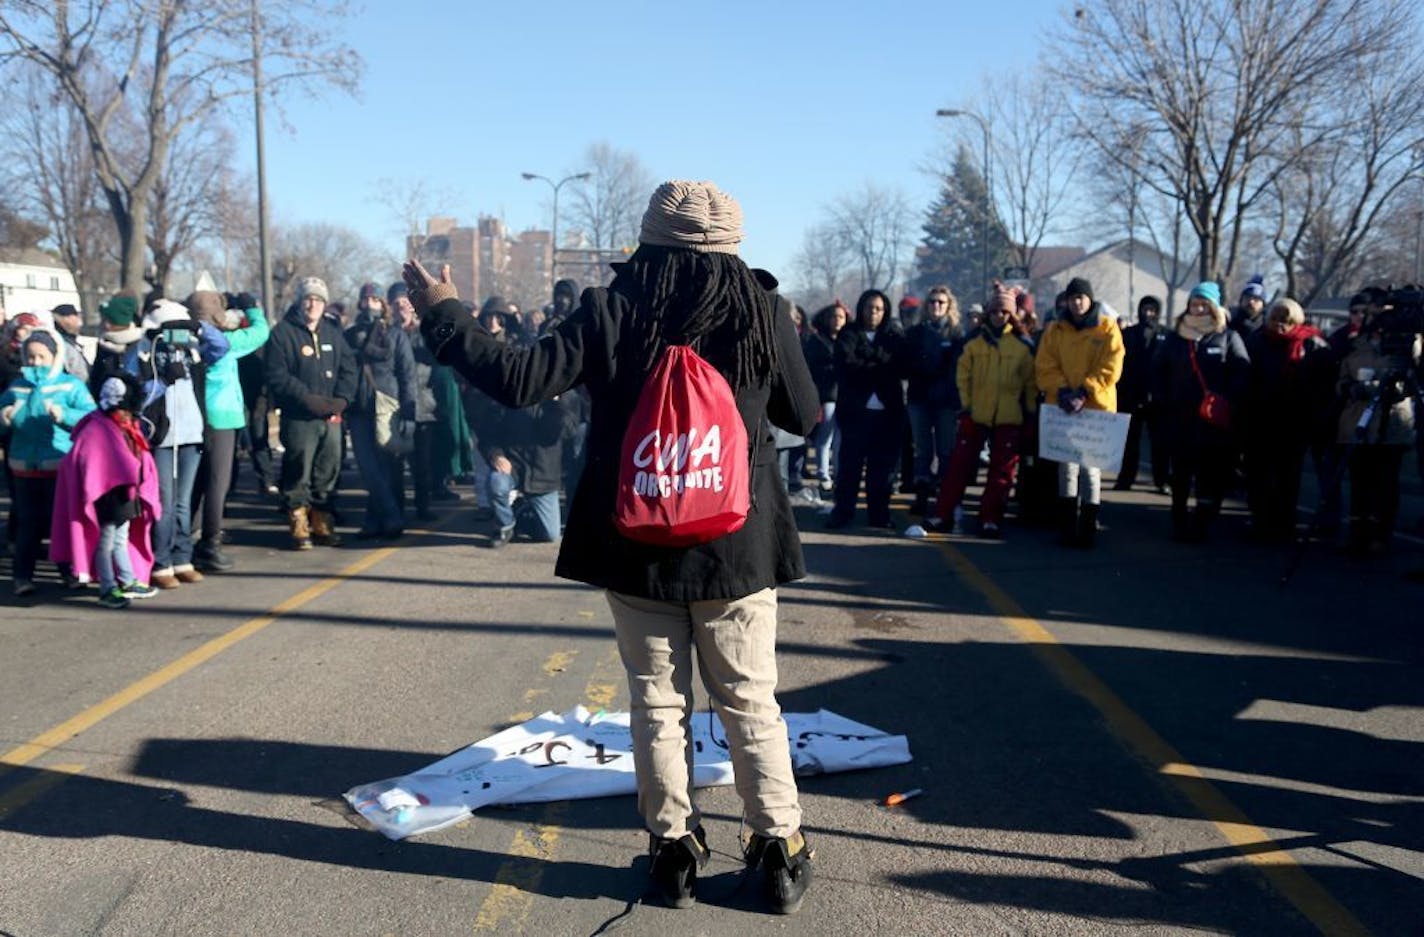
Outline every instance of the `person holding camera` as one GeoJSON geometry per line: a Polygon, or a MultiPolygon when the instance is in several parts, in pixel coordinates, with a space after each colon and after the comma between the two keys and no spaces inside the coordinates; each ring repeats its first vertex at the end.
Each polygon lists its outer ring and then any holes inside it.
{"type": "Polygon", "coordinates": [[[377,399],[378,393],[399,403],[397,419],[414,433],[417,405],[416,366],[408,334],[394,321],[378,286],[374,282],[361,286],[355,323],[345,331],[346,340],[355,357],[357,372],[357,394],[345,414],[360,475],[367,490],[365,517],[357,539],[394,539],[403,535],[403,472],[400,457],[379,443],[378,423],[383,417],[377,399]]]}
{"type": "Polygon", "coordinates": [[[280,437],[284,451],[279,485],[288,517],[293,549],[310,550],[314,542],[332,546],[339,545],[332,518],[331,499],[339,477],[342,451],[342,414],[355,394],[357,371],[355,356],[348,345],[339,324],[325,317],[329,296],[325,282],[315,276],[300,280],[296,304],[273,328],[265,352],[267,382],[273,401],[281,410],[280,437]]]}
{"type": "Polygon", "coordinates": [[[213,291],[196,291],[185,302],[195,319],[221,331],[229,342],[229,350],[209,368],[206,377],[205,401],[206,424],[203,455],[199,486],[202,496],[202,536],[195,549],[195,565],[202,572],[223,572],[233,568],[234,562],[221,549],[224,506],[232,483],[239,434],[247,425],[247,408],[239,372],[239,360],[251,355],[267,341],[270,331],[266,318],[256,299],[250,293],[224,294],[213,291]]]}
{"type": "Polygon", "coordinates": [[[1421,358],[1421,336],[1389,322],[1389,312],[1381,312],[1368,318],[1360,335],[1341,364],[1337,388],[1345,403],[1338,422],[1338,443],[1347,450],[1350,481],[1350,513],[1349,542],[1352,552],[1367,555],[1386,551],[1397,519],[1400,503],[1400,474],[1405,456],[1414,443],[1417,430],[1416,398],[1419,392],[1418,375],[1421,358]]]}
{"type": "Polygon", "coordinates": [[[168,299],[158,299],[141,320],[144,337],[129,348],[123,369],[143,382],[145,393],[143,417],[151,428],[149,434],[158,474],[161,513],[153,527],[154,570],[150,584],[166,590],[202,581],[203,575],[193,565],[192,494],[202,456],[206,421],[206,396],[205,381],[207,368],[229,351],[229,341],[216,327],[192,319],[186,306],[168,299]]]}

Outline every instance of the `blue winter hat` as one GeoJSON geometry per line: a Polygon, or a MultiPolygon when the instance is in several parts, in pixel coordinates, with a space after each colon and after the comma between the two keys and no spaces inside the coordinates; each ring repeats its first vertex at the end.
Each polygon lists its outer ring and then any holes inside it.
{"type": "Polygon", "coordinates": [[[1256,274],[1250,279],[1241,292],[1240,299],[1256,298],[1265,303],[1266,297],[1263,282],[1263,278],[1261,274],[1256,274]]]}
{"type": "Polygon", "coordinates": [[[1221,306],[1221,294],[1219,285],[1213,281],[1201,281],[1191,291],[1188,298],[1202,298],[1217,306],[1221,306]]]}

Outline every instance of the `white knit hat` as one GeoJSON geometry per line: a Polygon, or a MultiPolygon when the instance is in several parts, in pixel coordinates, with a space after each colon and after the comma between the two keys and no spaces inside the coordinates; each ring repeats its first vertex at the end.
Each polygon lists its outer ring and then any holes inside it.
{"type": "Polygon", "coordinates": [[[155,304],[143,317],[142,325],[145,330],[159,328],[175,321],[189,320],[190,316],[188,308],[182,304],[169,299],[160,299],[155,304]]]}

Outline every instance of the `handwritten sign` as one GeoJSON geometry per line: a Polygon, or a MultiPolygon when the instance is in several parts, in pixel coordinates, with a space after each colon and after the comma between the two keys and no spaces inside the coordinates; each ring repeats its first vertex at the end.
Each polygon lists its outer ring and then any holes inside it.
{"type": "Polygon", "coordinates": [[[1130,415],[1085,409],[1075,414],[1068,414],[1058,407],[1046,405],[1039,408],[1039,457],[1056,462],[1076,463],[1113,472],[1119,472],[1130,420],[1130,415]]]}

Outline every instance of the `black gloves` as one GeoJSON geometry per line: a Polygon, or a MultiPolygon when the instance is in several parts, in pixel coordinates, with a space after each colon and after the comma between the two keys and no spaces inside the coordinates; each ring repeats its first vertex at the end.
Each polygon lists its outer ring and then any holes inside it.
{"type": "Polygon", "coordinates": [[[328,417],[338,413],[345,408],[345,401],[339,399],[316,394],[303,394],[302,399],[302,404],[308,412],[317,417],[328,417]]]}
{"type": "Polygon", "coordinates": [[[245,312],[249,309],[258,307],[258,302],[252,294],[247,292],[240,292],[236,293],[225,293],[224,296],[226,308],[245,312]]]}

